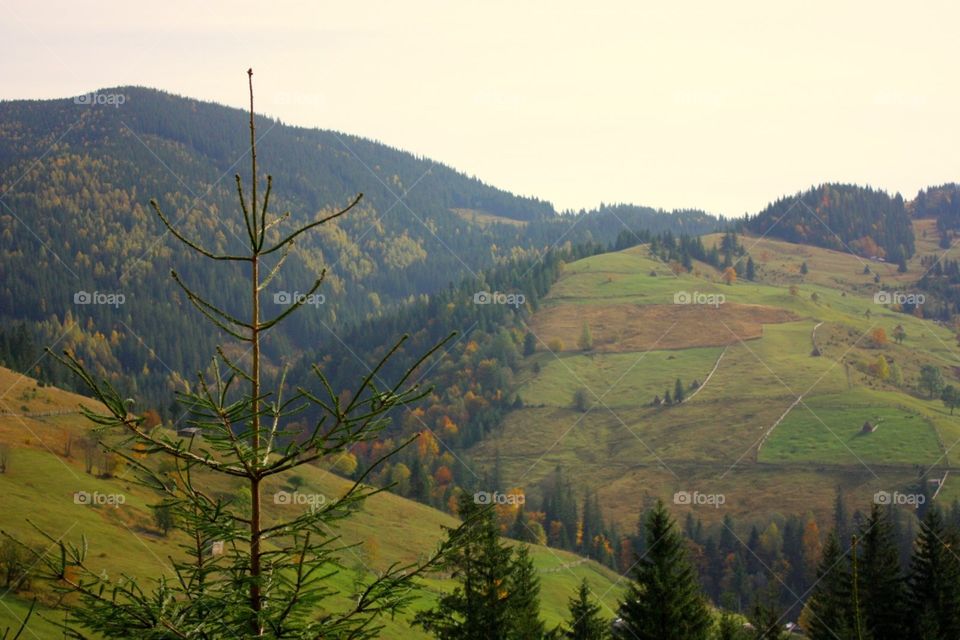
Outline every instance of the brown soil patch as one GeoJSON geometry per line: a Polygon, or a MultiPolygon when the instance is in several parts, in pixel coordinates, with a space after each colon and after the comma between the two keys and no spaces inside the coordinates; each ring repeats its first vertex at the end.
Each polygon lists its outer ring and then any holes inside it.
{"type": "Polygon", "coordinates": [[[590,327],[594,351],[611,353],[644,351],[654,349],[678,349],[730,345],[740,341],[762,337],[764,324],[784,323],[800,319],[790,311],[767,306],[726,303],[716,307],[696,304],[637,305],[631,304],[601,305],[564,305],[540,310],[532,319],[530,326],[539,339],[553,348],[551,341],[560,340],[565,351],[577,350],[584,322],[590,327]]]}

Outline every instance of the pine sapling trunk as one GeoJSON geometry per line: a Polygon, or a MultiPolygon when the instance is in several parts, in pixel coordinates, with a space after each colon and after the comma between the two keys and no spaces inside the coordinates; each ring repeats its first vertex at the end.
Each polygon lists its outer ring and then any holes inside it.
{"type": "Polygon", "coordinates": [[[858,556],[858,538],[855,534],[851,539],[852,585],[852,592],[854,613],[855,631],[857,640],[863,640],[863,636],[861,620],[861,610],[859,596],[858,556]]]}
{"type": "MultiPolygon", "coordinates": [[[[251,259],[252,310],[251,325],[252,354],[251,377],[252,424],[251,445],[252,450],[250,483],[251,499],[250,544],[250,571],[251,575],[250,604],[253,613],[251,621],[255,635],[262,635],[263,631],[260,621],[260,613],[262,605],[260,584],[261,568],[261,492],[259,471],[260,461],[260,418],[259,409],[260,387],[260,369],[259,266],[259,246],[255,246],[251,259]]],[[[255,235],[257,227],[257,178],[252,73],[252,68],[248,73],[250,92],[250,134],[252,177],[252,224],[255,235]]]]}

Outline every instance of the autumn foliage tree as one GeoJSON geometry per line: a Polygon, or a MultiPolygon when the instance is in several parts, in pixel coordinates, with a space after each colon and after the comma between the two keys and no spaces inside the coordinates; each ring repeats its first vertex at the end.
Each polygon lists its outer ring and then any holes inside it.
{"type": "Polygon", "coordinates": [[[735,268],[731,266],[725,268],[722,274],[722,279],[727,285],[731,285],[736,282],[737,278],[737,274],[735,268]]]}
{"type": "Polygon", "coordinates": [[[871,330],[870,337],[872,344],[876,347],[880,347],[885,346],[888,342],[886,331],[881,327],[876,327],[871,330]]]}

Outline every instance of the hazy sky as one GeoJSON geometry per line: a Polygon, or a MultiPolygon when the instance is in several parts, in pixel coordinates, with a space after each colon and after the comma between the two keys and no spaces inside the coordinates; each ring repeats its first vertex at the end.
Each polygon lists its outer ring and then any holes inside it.
{"type": "Polygon", "coordinates": [[[826,180],[867,183],[912,197],[922,185],[960,180],[960,5],[947,3],[754,2],[750,3],[636,2],[577,2],[445,2],[177,3],[0,2],[0,98],[65,97],[108,86],[138,84],[237,106],[244,105],[247,67],[254,67],[260,109],[288,123],[334,129],[369,137],[438,160],[506,189],[551,200],[560,209],[623,201],[668,208],[697,207],[731,216],[756,211],[773,198],[826,180]]]}

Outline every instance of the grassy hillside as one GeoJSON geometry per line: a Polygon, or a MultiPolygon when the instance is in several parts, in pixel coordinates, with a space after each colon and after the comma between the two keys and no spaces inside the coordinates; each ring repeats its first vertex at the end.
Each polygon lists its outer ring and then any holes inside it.
{"type": "MultiPolygon", "coordinates": [[[[811,512],[827,523],[836,486],[845,487],[852,504],[865,508],[876,491],[912,487],[920,469],[937,478],[954,464],[951,447],[960,440],[960,416],[952,416],[939,400],[928,400],[918,387],[920,368],[927,363],[939,366],[947,382],[956,383],[957,349],[950,329],[874,302],[875,292],[902,289],[919,276],[921,258],[936,250],[936,234],[923,234],[930,221],[917,221],[917,251],[901,274],[895,265],[828,249],[751,236],[740,238],[756,265],[757,279],[725,285],[718,270],[703,264],[676,275],[649,253],[645,245],[570,263],[528,326],[537,338],[538,351],[526,359],[515,383],[525,407],[511,413],[497,436],[473,448],[474,457],[491,465],[499,453],[504,480],[536,496],[538,483],[561,463],[580,489],[597,489],[605,514],[623,527],[633,527],[639,513],[659,497],[669,501],[677,490],[724,494],[727,502],[721,509],[699,508],[696,515],[708,523],[729,514],[748,520],[782,514],[811,512]],[[673,406],[653,405],[654,396],[673,390],[676,379],[682,379],[687,401],[673,406]],[[901,373],[883,379],[873,370],[880,357],[901,373]],[[576,410],[572,397],[579,388],[588,392],[587,411],[576,410]],[[586,324],[594,342],[586,351],[578,342],[586,324]],[[907,333],[901,345],[892,338],[897,324],[907,333]],[[873,433],[860,433],[865,421],[879,425],[873,433]],[[882,329],[887,339],[877,341],[876,329],[882,329]]],[[[960,495],[956,482],[949,482],[939,496],[948,501],[960,495]]],[[[720,241],[716,235],[703,237],[707,248],[720,241]]],[[[692,507],[675,505],[680,517],[692,507]]]]}
{"type": "MultiPolygon", "coordinates": [[[[86,535],[92,564],[112,575],[126,574],[147,582],[167,570],[167,556],[180,554],[177,544],[185,541],[175,534],[165,537],[156,530],[149,507],[156,497],[133,483],[121,468],[113,479],[101,479],[85,472],[84,455],[79,444],[88,427],[83,419],[74,412],[78,403],[90,401],[52,387],[38,387],[33,379],[0,368],[0,443],[10,449],[8,471],[0,475],[0,495],[4,496],[0,529],[37,545],[42,541],[31,527],[32,523],[55,536],[77,541],[86,535]],[[125,504],[115,506],[94,506],[75,503],[75,492],[123,495],[125,504]]],[[[409,562],[425,555],[443,538],[442,526],[454,526],[455,519],[441,512],[391,494],[377,494],[338,531],[346,543],[359,542],[364,545],[344,554],[343,561],[348,569],[332,579],[343,594],[351,594],[356,582],[396,561],[409,562]]],[[[549,625],[557,624],[566,616],[566,603],[581,579],[586,577],[611,617],[623,587],[615,574],[594,563],[562,551],[536,546],[531,552],[542,579],[542,615],[549,625]]],[[[348,482],[320,468],[308,467],[300,474],[305,482],[299,491],[332,496],[341,494],[348,482]]],[[[15,626],[27,610],[25,599],[5,593],[0,599],[0,628],[15,626]]],[[[414,608],[423,608],[440,592],[453,586],[451,582],[438,575],[427,580],[414,608]]],[[[424,635],[410,628],[405,620],[391,621],[384,633],[389,638],[418,638],[424,635]]],[[[52,624],[37,619],[26,638],[59,638],[52,624]]],[[[264,489],[268,495],[283,488],[277,481],[264,489]]],[[[209,490],[230,490],[230,486],[210,485],[209,490]]],[[[43,614],[56,618],[59,614],[48,609],[43,614]]]]}

